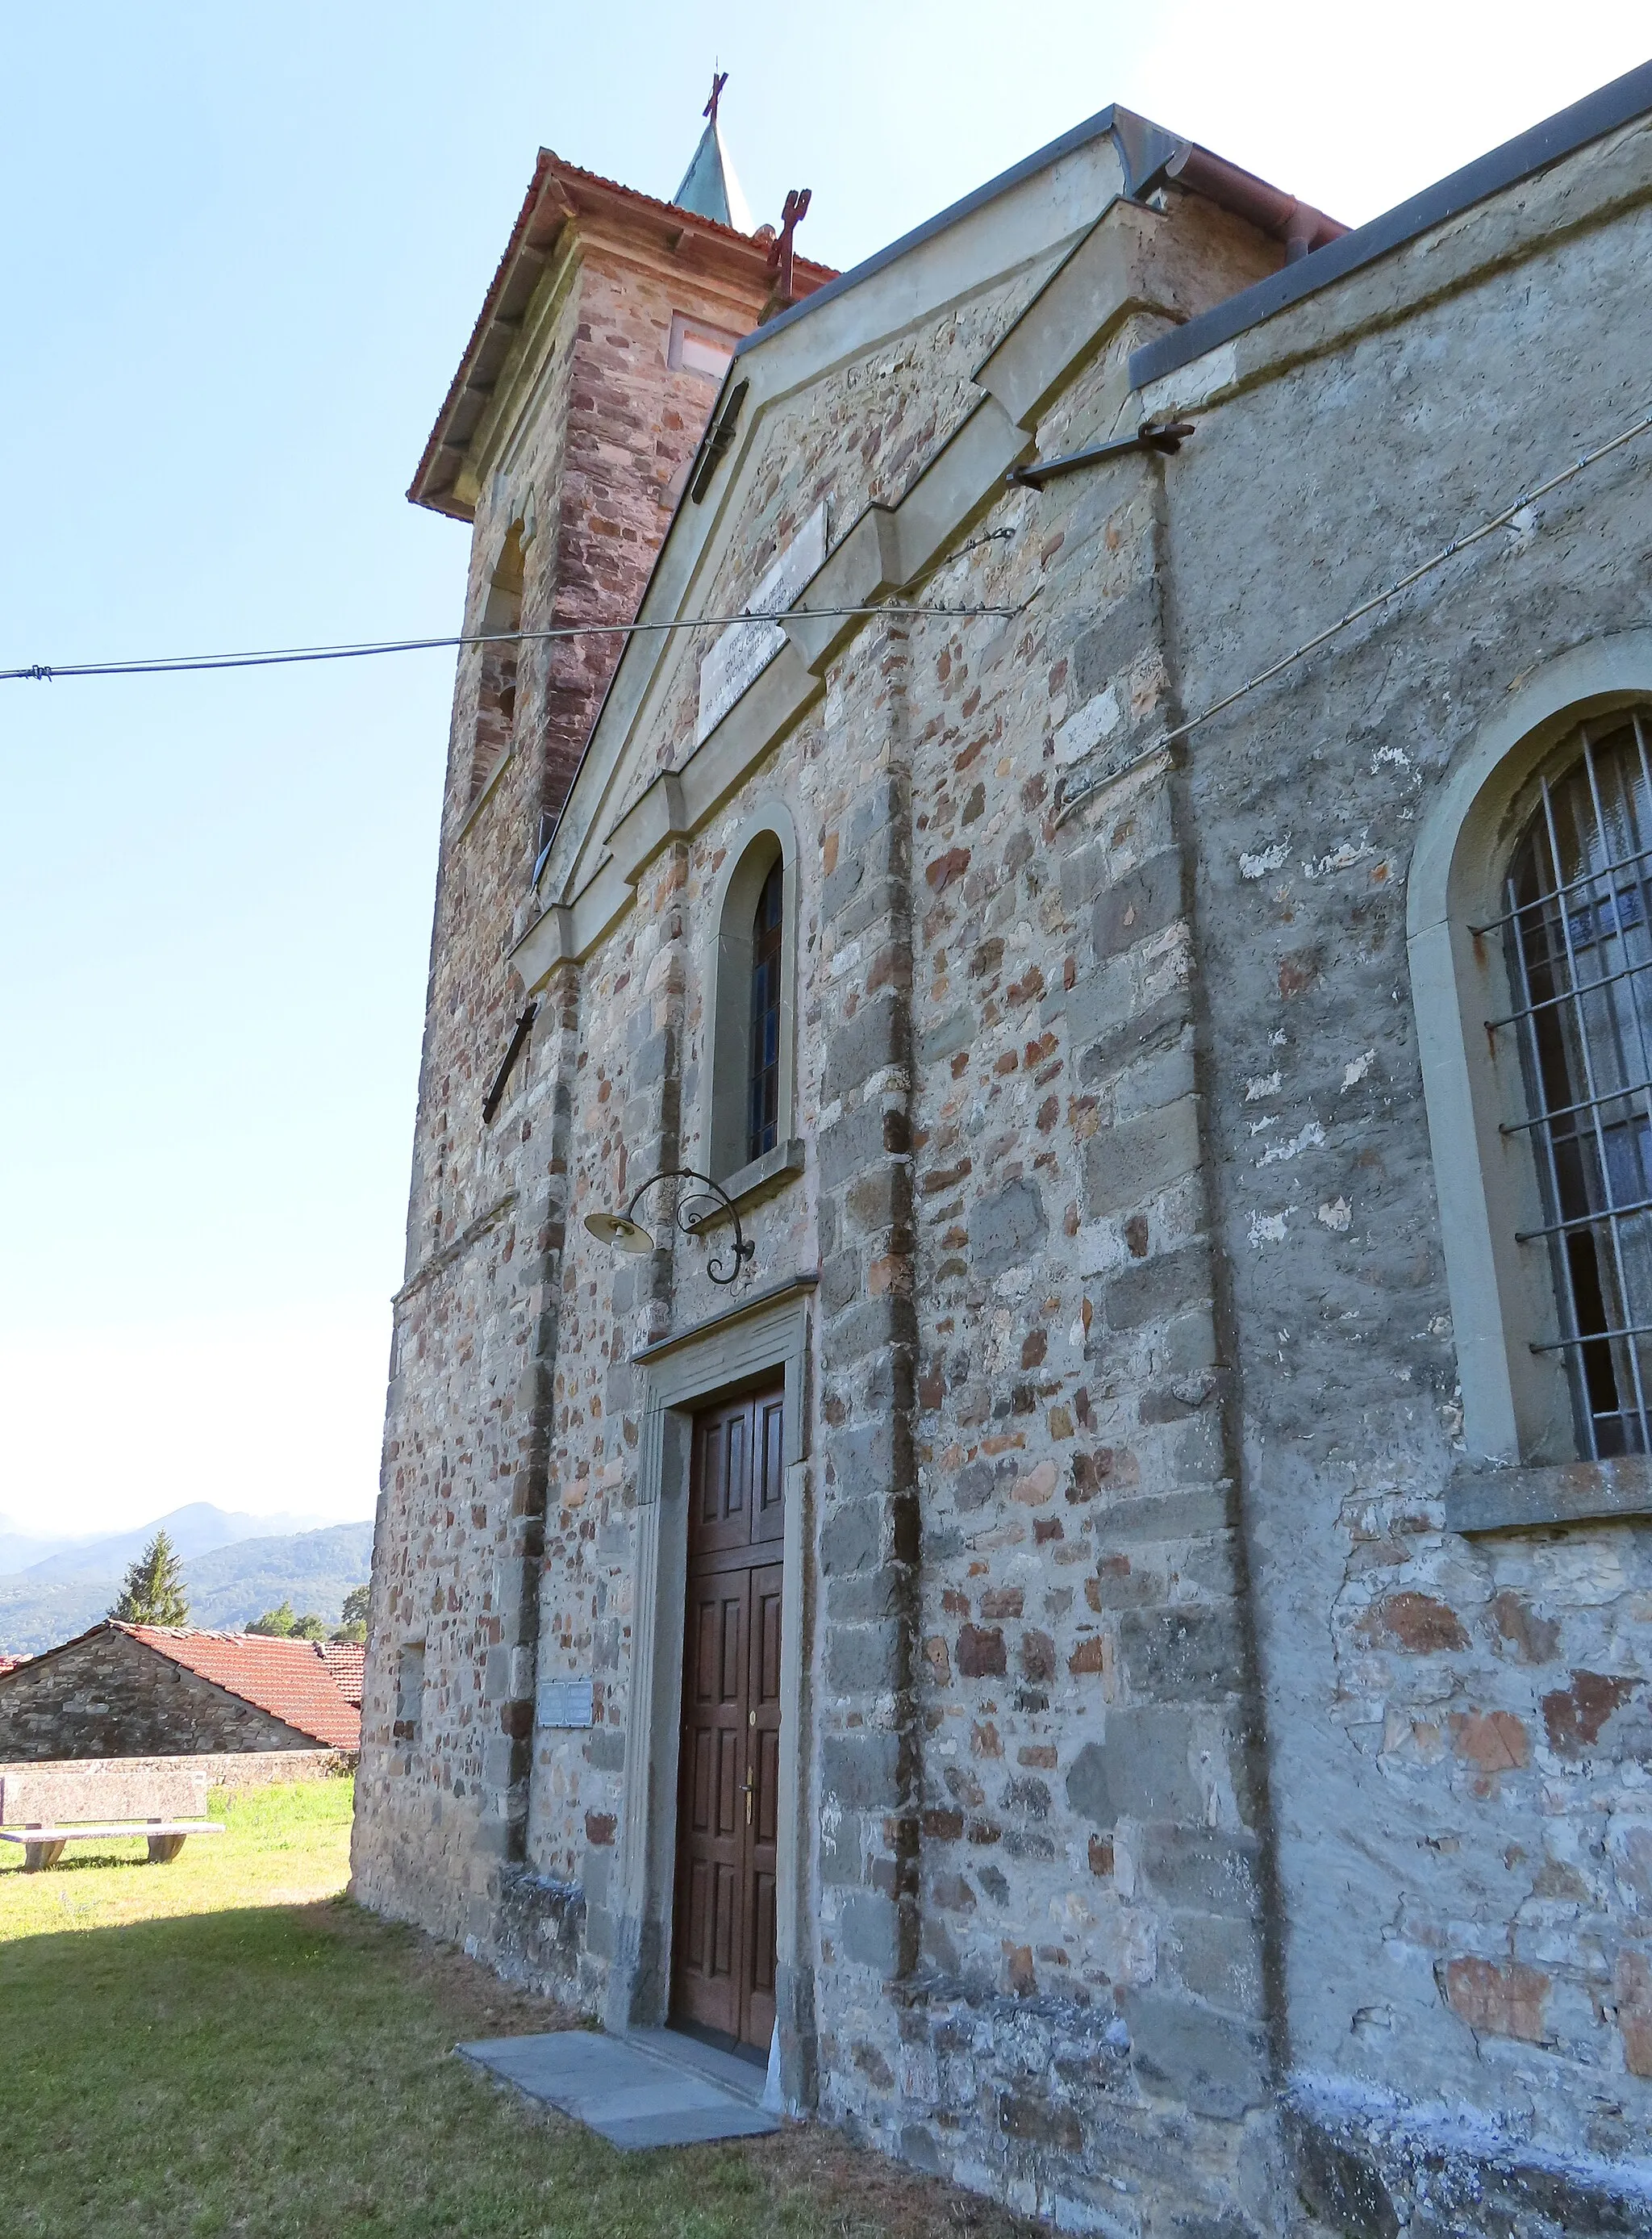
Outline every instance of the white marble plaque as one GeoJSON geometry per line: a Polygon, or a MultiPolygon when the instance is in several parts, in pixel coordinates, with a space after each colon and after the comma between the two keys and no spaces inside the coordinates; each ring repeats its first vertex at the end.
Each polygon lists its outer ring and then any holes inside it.
{"type": "Polygon", "coordinates": [[[541,1728],[590,1728],[594,1723],[594,1682],[589,1678],[543,1678],[539,1683],[536,1722],[541,1728]]]}
{"type": "Polygon", "coordinates": [[[786,642],[785,632],[776,624],[760,618],[785,611],[821,566],[826,555],[827,509],[824,500],[768,568],[753,590],[742,610],[753,618],[732,624],[719,635],[705,655],[700,667],[697,742],[705,739],[786,642]]]}

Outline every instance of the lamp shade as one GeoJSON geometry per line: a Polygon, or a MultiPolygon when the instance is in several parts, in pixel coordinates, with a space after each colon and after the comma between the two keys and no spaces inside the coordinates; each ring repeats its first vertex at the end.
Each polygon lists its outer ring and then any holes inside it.
{"type": "Polygon", "coordinates": [[[640,1256],[652,1252],[655,1247],[651,1233],[631,1219],[612,1212],[600,1212],[586,1216],[585,1225],[588,1232],[599,1240],[624,1253],[640,1256]]]}

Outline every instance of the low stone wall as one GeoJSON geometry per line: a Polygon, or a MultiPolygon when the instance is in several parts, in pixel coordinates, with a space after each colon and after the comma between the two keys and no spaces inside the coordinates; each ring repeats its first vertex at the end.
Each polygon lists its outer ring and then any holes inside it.
{"type": "Polygon", "coordinates": [[[185,1770],[195,1774],[205,1773],[208,1787],[236,1792],[283,1782],[312,1780],[353,1773],[356,1760],[351,1752],[319,1749],[212,1753],[136,1757],[0,1762],[0,1782],[9,1776],[36,1776],[47,1771],[84,1775],[92,1779],[118,1771],[123,1785],[148,1772],[163,1775],[185,1770]]]}

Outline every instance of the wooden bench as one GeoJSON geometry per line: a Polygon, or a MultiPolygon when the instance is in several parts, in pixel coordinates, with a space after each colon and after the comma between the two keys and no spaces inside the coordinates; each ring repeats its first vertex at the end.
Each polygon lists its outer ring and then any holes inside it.
{"type": "Polygon", "coordinates": [[[25,1870],[35,1871],[57,1864],[68,1843],[144,1836],[150,1863],[166,1863],[177,1857],[189,1836],[222,1833],[222,1824],[206,1818],[206,1775],[184,1767],[137,1767],[114,1759],[42,1765],[0,1776],[0,1840],[23,1846],[25,1870]]]}

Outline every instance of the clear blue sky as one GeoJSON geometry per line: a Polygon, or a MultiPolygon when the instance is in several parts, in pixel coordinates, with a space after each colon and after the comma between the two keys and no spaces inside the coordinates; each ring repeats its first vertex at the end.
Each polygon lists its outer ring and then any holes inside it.
{"type": "MultiPolygon", "coordinates": [[[[1138,108],[1356,223],[1645,57],[1646,10],[1608,0],[1583,12],[1436,0],[1297,17],[1197,1],[1155,9],[1069,0],[813,6],[421,4],[91,4],[10,11],[0,192],[7,346],[0,359],[6,502],[0,521],[0,665],[438,632],[457,624],[467,537],[402,497],[542,143],[588,168],[669,195],[693,146],[713,57],[730,71],[726,131],[753,211],[772,219],[790,185],[813,186],[807,252],[846,266],[1112,98],[1138,108]]],[[[129,1525],[191,1498],[244,1508],[368,1515],[375,1495],[390,1294],[398,1279],[452,657],[435,654],[273,674],[0,686],[4,861],[0,884],[0,1173],[5,1179],[0,1323],[0,1514],[55,1529],[129,1525]]]]}

